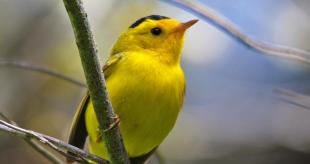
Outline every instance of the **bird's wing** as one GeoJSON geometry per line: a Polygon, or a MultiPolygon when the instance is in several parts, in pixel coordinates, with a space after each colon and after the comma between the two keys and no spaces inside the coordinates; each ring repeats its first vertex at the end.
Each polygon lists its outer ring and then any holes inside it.
{"type": "Polygon", "coordinates": [[[113,69],[112,69],[114,65],[115,67],[116,63],[122,59],[123,55],[123,53],[118,53],[120,54],[116,54],[112,56],[111,55],[109,59],[103,67],[103,69],[102,67],[105,79],[107,79],[111,74],[113,69]]]}
{"type": "MultiPolygon", "coordinates": [[[[87,93],[83,98],[75,114],[70,130],[68,143],[79,148],[83,149],[86,139],[88,135],[86,130],[85,119],[85,112],[89,102],[90,101],[90,97],[88,91],[87,93]]],[[[104,66],[103,71],[106,80],[110,76],[112,72],[112,71],[111,67],[115,66],[118,61],[122,58],[122,54],[117,54],[112,56],[111,56],[104,66]]],[[[68,162],[73,162],[69,159],[67,159],[68,162]]],[[[72,155],[72,153],[68,152],[69,155],[72,155]]]]}
{"type": "MultiPolygon", "coordinates": [[[[87,134],[85,122],[85,117],[84,117],[88,102],[89,102],[90,98],[89,93],[87,93],[83,98],[74,116],[70,131],[69,136],[68,144],[69,142],[69,144],[77,147],[83,149],[87,136],[87,134]]],[[[69,155],[73,155],[69,152],[68,153],[69,155]]],[[[70,162],[70,159],[67,160],[70,162]]]]}

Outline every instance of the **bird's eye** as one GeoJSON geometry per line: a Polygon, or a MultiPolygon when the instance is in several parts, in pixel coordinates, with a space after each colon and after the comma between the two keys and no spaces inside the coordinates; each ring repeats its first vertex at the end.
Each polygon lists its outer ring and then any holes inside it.
{"type": "Polygon", "coordinates": [[[154,28],[152,28],[151,31],[152,34],[158,36],[156,35],[160,35],[162,31],[160,28],[156,27],[154,28]]]}

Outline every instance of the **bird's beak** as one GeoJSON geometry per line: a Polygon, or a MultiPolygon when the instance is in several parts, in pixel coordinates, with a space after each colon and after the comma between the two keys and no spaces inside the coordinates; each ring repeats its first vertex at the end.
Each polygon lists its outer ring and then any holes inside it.
{"type": "Polygon", "coordinates": [[[176,27],[175,32],[184,32],[190,27],[199,21],[196,19],[192,20],[191,20],[187,22],[183,23],[182,23],[178,26],[176,27]]]}

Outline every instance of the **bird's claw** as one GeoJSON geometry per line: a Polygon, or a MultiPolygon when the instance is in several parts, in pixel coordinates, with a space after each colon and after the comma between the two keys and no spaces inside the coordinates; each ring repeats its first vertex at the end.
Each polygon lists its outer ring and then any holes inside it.
{"type": "Polygon", "coordinates": [[[118,115],[116,114],[115,116],[109,117],[113,119],[113,122],[110,124],[108,128],[103,131],[103,133],[104,133],[110,130],[116,126],[119,126],[120,124],[120,119],[118,115]]]}
{"type": "MultiPolygon", "coordinates": [[[[119,126],[120,124],[120,119],[118,115],[116,114],[115,116],[109,117],[113,119],[113,121],[109,126],[107,129],[103,130],[103,133],[105,133],[110,130],[116,126],[119,126]]],[[[96,142],[100,142],[102,139],[102,134],[99,129],[97,129],[98,135],[96,141],[96,142]]]]}

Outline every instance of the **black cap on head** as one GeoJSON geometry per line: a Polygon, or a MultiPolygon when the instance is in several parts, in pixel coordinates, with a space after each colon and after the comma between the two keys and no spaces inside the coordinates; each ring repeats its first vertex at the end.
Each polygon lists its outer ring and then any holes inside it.
{"type": "Polygon", "coordinates": [[[159,15],[149,15],[151,16],[147,16],[139,19],[130,26],[129,28],[134,28],[143,22],[148,19],[154,20],[169,19],[169,17],[167,17],[159,15]]]}

